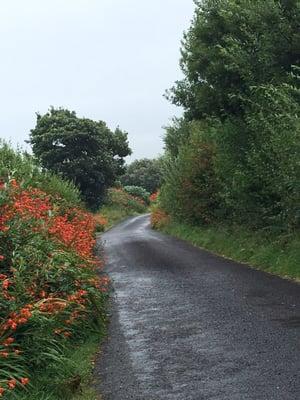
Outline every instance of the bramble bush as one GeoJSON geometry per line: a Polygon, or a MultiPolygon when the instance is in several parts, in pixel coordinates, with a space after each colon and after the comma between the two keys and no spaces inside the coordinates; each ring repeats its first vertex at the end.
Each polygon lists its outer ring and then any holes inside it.
{"type": "MultiPolygon", "coordinates": [[[[92,215],[81,208],[78,194],[69,184],[52,177],[46,186],[48,190],[40,189],[45,178],[43,172],[33,165],[29,157],[14,152],[5,145],[0,148],[0,344],[0,396],[8,399],[22,396],[22,389],[31,391],[31,379],[47,366],[48,377],[47,390],[49,394],[58,390],[67,398],[68,386],[65,375],[65,367],[68,362],[65,358],[65,349],[74,346],[84,339],[94,330],[103,329],[105,314],[105,302],[109,283],[107,277],[97,274],[101,263],[94,255],[96,221],[92,215]],[[56,194],[55,187],[60,189],[56,194]]],[[[72,378],[72,367],[70,373],[72,378]]]]}

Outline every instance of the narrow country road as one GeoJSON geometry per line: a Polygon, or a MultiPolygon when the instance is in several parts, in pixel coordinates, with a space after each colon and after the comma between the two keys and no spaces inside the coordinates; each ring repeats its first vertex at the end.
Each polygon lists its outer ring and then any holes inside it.
{"type": "Polygon", "coordinates": [[[283,280],[200,250],[182,241],[160,234],[150,229],[148,215],[128,219],[102,236],[108,260],[107,271],[113,281],[114,290],[111,313],[112,317],[108,336],[96,367],[95,380],[105,400],[300,400],[300,285],[283,280]]]}

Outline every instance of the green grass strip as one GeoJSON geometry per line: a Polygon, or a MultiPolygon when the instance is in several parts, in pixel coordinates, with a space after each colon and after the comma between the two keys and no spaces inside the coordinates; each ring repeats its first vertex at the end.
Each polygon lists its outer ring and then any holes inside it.
{"type": "Polygon", "coordinates": [[[239,262],[246,263],[258,269],[287,278],[296,280],[300,280],[300,237],[296,235],[287,237],[273,237],[261,232],[255,232],[244,229],[240,227],[224,227],[220,226],[206,227],[193,226],[177,222],[172,221],[161,230],[166,233],[187,241],[197,246],[217,254],[234,260],[239,262]]]}

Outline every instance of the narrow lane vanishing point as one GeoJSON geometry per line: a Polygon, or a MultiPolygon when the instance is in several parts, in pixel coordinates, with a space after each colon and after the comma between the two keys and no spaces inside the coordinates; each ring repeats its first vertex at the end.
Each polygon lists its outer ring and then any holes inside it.
{"type": "Polygon", "coordinates": [[[129,219],[103,235],[104,246],[108,257],[107,271],[112,279],[114,288],[109,334],[96,367],[95,377],[104,400],[250,400],[300,400],[299,372],[300,320],[300,286],[214,255],[196,248],[183,241],[166,236],[151,230],[148,216],[140,216],[129,219]]]}

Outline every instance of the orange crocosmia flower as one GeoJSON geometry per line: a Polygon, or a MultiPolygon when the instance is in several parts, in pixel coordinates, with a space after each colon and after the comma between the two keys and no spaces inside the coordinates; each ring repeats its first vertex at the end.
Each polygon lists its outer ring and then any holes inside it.
{"type": "Polygon", "coordinates": [[[27,378],[21,378],[20,380],[21,384],[25,386],[26,385],[28,384],[30,380],[28,379],[30,378],[25,377],[27,378]]]}
{"type": "Polygon", "coordinates": [[[9,279],[5,279],[2,284],[2,288],[5,290],[7,290],[10,285],[12,284],[9,279]]]}
{"type": "Polygon", "coordinates": [[[15,339],[11,337],[7,338],[3,343],[3,345],[7,347],[8,346],[13,343],[14,343],[15,339]]]}
{"type": "Polygon", "coordinates": [[[18,382],[14,379],[12,379],[8,381],[7,384],[9,388],[10,389],[14,389],[17,383],[18,382]]]}
{"type": "Polygon", "coordinates": [[[0,397],[2,397],[5,391],[5,389],[1,387],[0,388],[0,397]]]}
{"type": "Polygon", "coordinates": [[[0,255],[0,261],[3,261],[5,258],[3,255],[0,255]]]}

